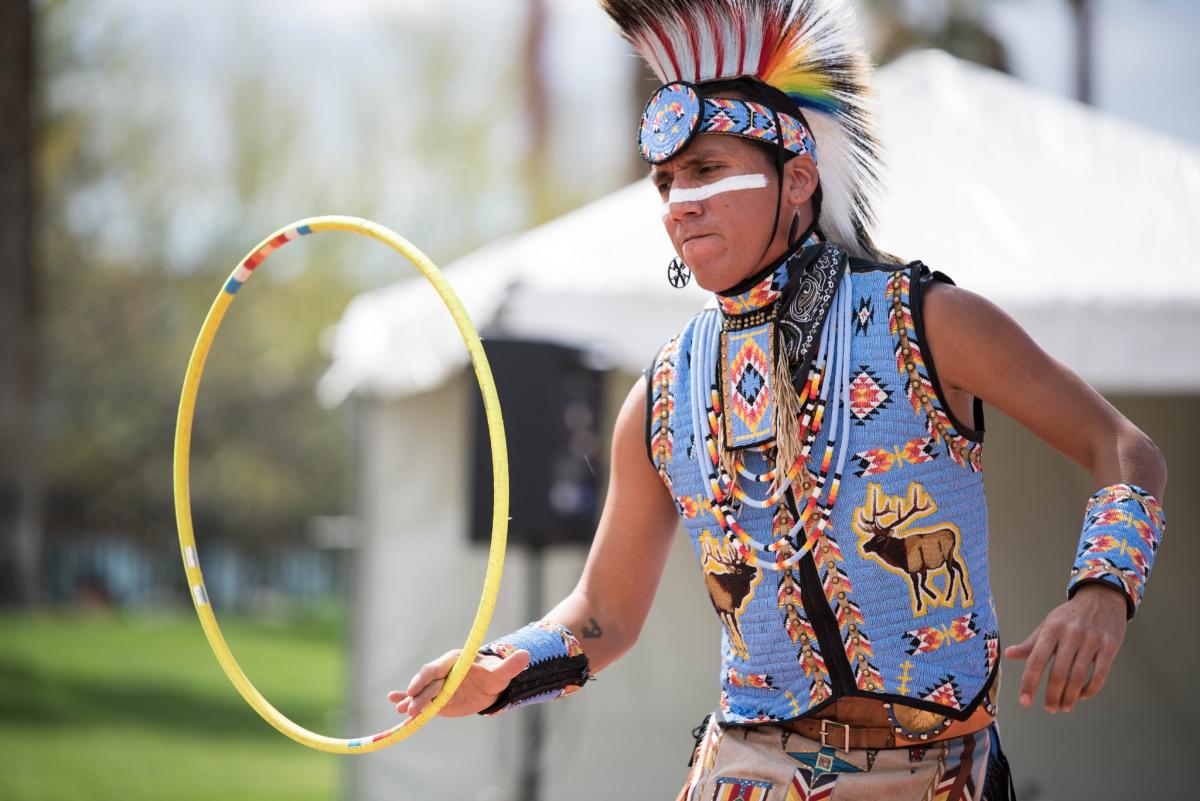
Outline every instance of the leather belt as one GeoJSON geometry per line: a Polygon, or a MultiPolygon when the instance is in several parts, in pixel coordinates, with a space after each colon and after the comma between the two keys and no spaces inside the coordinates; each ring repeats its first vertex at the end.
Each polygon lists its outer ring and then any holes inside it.
{"type": "Polygon", "coordinates": [[[934,728],[921,732],[908,732],[899,727],[889,712],[889,705],[882,703],[871,703],[859,698],[843,698],[835,701],[816,716],[810,716],[768,724],[817,742],[823,747],[830,747],[842,752],[859,749],[882,749],[927,746],[934,742],[972,734],[989,726],[994,720],[993,708],[983,703],[965,720],[955,721],[944,718],[934,728]]]}
{"type": "Polygon", "coordinates": [[[777,723],[780,728],[818,742],[824,747],[831,747],[843,752],[855,749],[883,749],[896,747],[896,737],[894,732],[889,726],[853,726],[828,719],[803,718],[777,723]]]}

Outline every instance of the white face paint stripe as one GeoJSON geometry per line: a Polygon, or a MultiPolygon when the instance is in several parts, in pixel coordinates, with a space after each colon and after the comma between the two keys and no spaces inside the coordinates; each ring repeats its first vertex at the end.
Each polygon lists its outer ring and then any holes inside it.
{"type": "Polygon", "coordinates": [[[693,188],[672,188],[662,208],[663,217],[670,213],[670,205],[678,203],[702,201],[726,192],[765,188],[768,184],[767,177],[763,174],[748,174],[732,176],[710,184],[693,188]]]}

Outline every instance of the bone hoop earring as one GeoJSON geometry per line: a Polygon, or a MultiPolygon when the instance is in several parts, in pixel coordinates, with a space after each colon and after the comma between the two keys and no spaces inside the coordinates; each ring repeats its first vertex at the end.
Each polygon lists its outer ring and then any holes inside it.
{"type": "Polygon", "coordinates": [[[679,289],[686,287],[690,282],[692,277],[690,269],[679,257],[672,259],[668,266],[668,280],[672,287],[679,289]]]}
{"type": "Polygon", "coordinates": [[[793,219],[789,230],[788,239],[788,245],[790,249],[796,245],[800,231],[800,210],[798,207],[794,210],[793,219]]]}

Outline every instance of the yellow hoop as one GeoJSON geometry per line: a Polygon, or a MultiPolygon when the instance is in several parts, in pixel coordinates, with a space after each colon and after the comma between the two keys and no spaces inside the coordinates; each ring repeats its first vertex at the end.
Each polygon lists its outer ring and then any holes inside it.
{"type": "Polygon", "coordinates": [[[382,749],[412,735],[440,712],[460,686],[484,637],[493,612],[500,585],[507,536],[509,488],[506,441],[497,390],[477,332],[457,295],[439,270],[419,249],[386,227],[356,217],[324,216],[306,219],[284,227],[258,245],[239,264],[215,300],[203,324],[189,362],[181,396],[174,445],[174,497],[181,552],[194,605],[207,638],[220,665],[243,698],[273,727],[297,742],[320,751],[343,754],[365,753],[382,749]],[[225,641],[208,598],[198,558],[191,516],[189,481],[190,444],[195,405],[203,368],[217,331],[238,290],[268,256],[288,242],[307,234],[335,230],[362,234],[386,244],[408,259],[433,286],[450,312],[468,350],[481,391],[488,424],[493,466],[493,520],[489,558],[481,597],[469,635],[442,688],[420,714],[376,735],[354,739],[333,738],[310,732],[284,716],[263,697],[244,674],[225,641]]]}

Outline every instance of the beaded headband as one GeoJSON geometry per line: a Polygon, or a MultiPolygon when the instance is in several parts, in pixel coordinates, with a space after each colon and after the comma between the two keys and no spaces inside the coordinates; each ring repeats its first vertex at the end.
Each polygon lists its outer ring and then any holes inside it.
{"type": "Polygon", "coordinates": [[[808,155],[816,162],[816,147],[812,136],[802,121],[791,115],[775,111],[764,104],[737,99],[704,97],[701,87],[685,82],[673,82],[658,89],[648,102],[642,117],[639,134],[640,151],[643,159],[653,165],[663,164],[682,152],[697,135],[706,133],[731,135],[778,145],[782,129],[782,148],[795,155],[808,155]]]}

